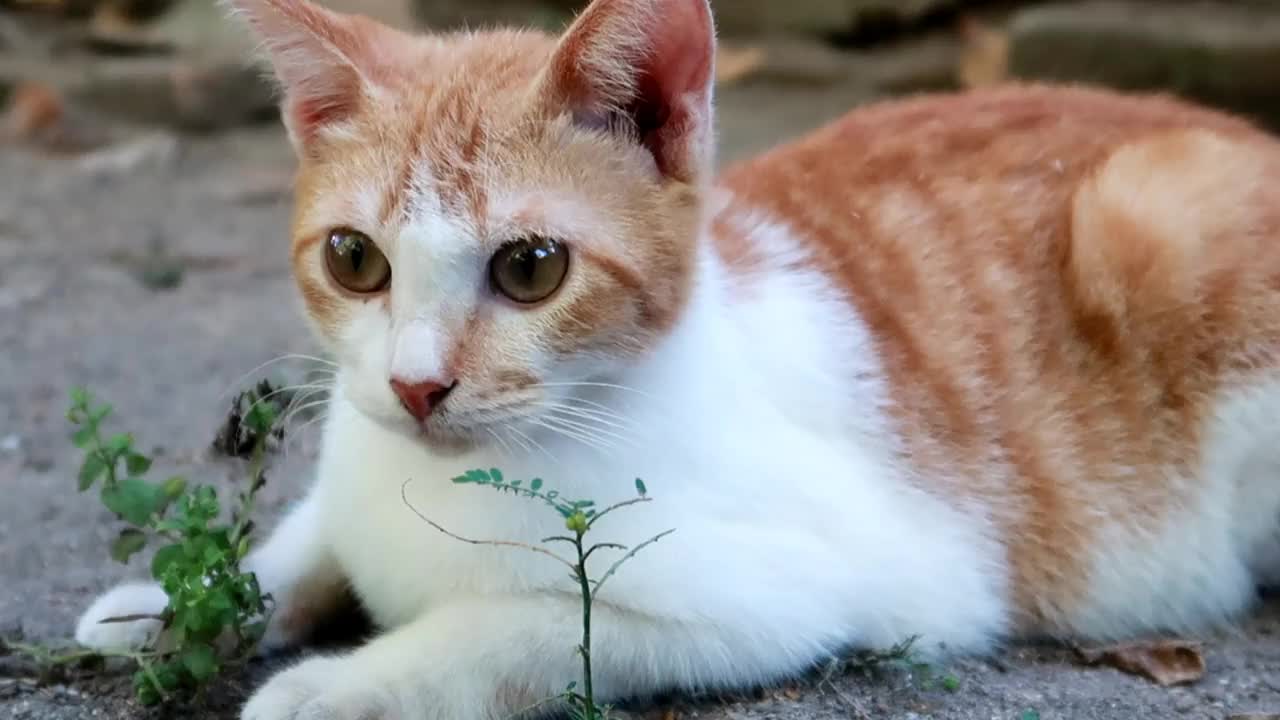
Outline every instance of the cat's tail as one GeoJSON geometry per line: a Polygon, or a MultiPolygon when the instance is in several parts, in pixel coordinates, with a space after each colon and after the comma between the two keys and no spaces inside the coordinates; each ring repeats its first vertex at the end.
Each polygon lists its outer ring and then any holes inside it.
{"type": "Polygon", "coordinates": [[[1215,300],[1214,293],[1243,298],[1246,287],[1222,288],[1223,283],[1240,285],[1242,268],[1258,282],[1269,283],[1257,263],[1280,267],[1280,209],[1274,199],[1280,183],[1280,155],[1264,142],[1202,130],[1175,130],[1119,147],[1078,188],[1071,207],[1071,236],[1066,255],[1066,276],[1073,300],[1081,312],[1115,323],[1119,332],[1148,335],[1196,321],[1215,300]]]}

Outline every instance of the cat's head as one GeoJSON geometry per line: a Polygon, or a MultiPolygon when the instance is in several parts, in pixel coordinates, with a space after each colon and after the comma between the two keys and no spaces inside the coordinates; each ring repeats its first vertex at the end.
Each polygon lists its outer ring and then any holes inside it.
{"type": "Polygon", "coordinates": [[[295,275],[313,326],[343,368],[343,392],[354,405],[373,419],[445,447],[486,441],[501,424],[536,419],[575,394],[575,383],[606,379],[650,351],[672,329],[688,302],[702,217],[701,198],[711,169],[714,32],[707,0],[594,0],[559,38],[518,31],[412,35],[300,0],[228,0],[259,35],[282,91],[282,115],[300,160],[292,243],[295,275]]]}

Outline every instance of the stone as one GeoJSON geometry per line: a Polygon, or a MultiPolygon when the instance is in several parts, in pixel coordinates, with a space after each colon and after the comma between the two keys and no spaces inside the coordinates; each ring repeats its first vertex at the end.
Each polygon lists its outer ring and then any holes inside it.
{"type": "Polygon", "coordinates": [[[1230,2],[1152,3],[1116,0],[1089,0],[1032,7],[1016,12],[1009,24],[1009,70],[1014,77],[1029,80],[1091,84],[1129,91],[1167,91],[1207,104],[1254,117],[1273,128],[1280,128],[1280,15],[1272,4],[1239,0],[1230,2]]]}

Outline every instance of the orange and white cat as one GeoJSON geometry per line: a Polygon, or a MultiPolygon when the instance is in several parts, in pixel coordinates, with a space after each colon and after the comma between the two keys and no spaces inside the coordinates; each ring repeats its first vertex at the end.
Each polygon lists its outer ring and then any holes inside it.
{"type": "MultiPolygon", "coordinates": [[[[310,321],[340,365],[314,488],[250,560],[279,605],[270,634],[275,646],[300,640],[344,587],[351,587],[384,632],[353,652],[306,659],[272,679],[246,704],[244,719],[499,718],[562,690],[578,673],[579,596],[559,564],[521,551],[461,544],[429,527],[401,499],[461,536],[532,542],[562,530],[560,519],[536,502],[449,482],[465,469],[494,467],[603,504],[629,497],[638,476],[655,501],[613,514],[593,531],[597,540],[632,544],[672,527],[677,532],[637,555],[612,581],[595,606],[595,689],[607,701],[672,688],[728,688],[787,679],[852,646],[884,646],[919,634],[921,649],[982,652],[1005,638],[1034,634],[1106,640],[1218,626],[1244,610],[1280,565],[1280,145],[1242,121],[1166,99],[1125,97],[1085,89],[1020,87],[883,102],[713,178],[713,24],[706,0],[595,0],[560,38],[514,31],[412,36],[298,0],[232,0],[263,40],[283,89],[283,115],[301,160],[291,255],[310,321]]],[[[140,644],[157,631],[154,622],[99,624],[104,616],[158,611],[166,600],[154,585],[125,585],[101,597],[82,618],[76,637],[93,648],[140,644]]]]}

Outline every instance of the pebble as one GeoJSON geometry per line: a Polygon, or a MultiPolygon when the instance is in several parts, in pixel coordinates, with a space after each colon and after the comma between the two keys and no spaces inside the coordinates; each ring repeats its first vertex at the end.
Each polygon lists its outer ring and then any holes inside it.
{"type": "Polygon", "coordinates": [[[22,440],[18,434],[14,433],[3,436],[0,440],[0,452],[7,453],[16,453],[21,450],[22,440]]]}
{"type": "Polygon", "coordinates": [[[148,166],[167,166],[176,159],[180,146],[178,139],[172,134],[157,132],[137,139],[121,143],[98,150],[84,156],[79,161],[79,168],[86,173],[98,177],[108,177],[126,175],[148,166]]]}

